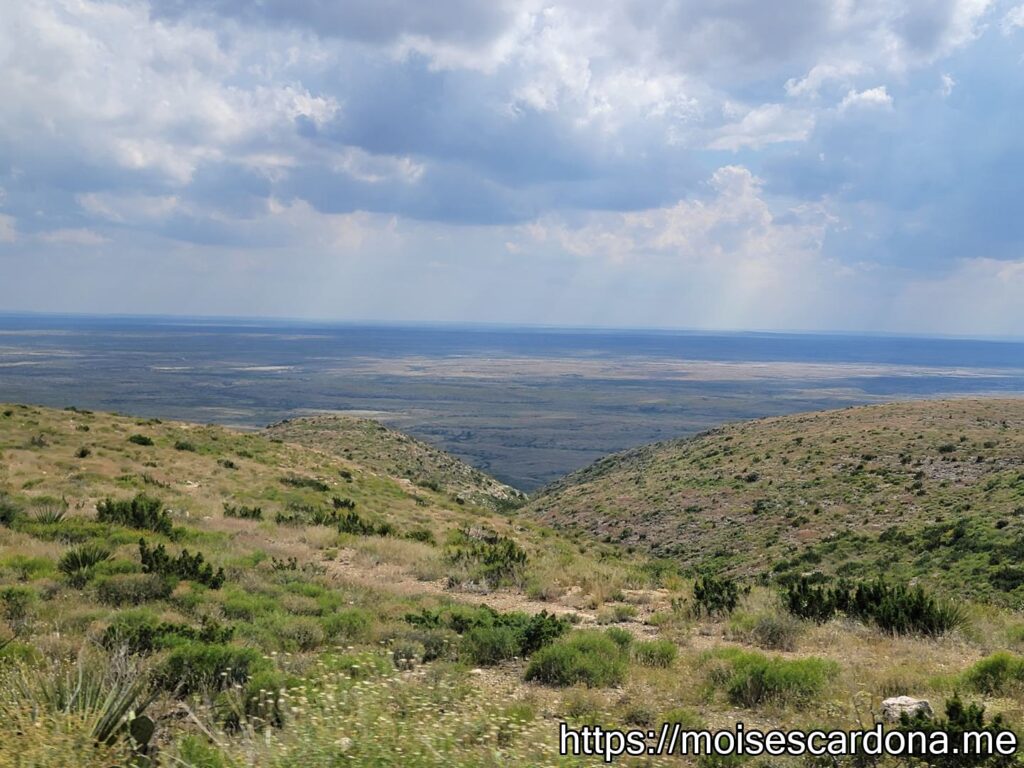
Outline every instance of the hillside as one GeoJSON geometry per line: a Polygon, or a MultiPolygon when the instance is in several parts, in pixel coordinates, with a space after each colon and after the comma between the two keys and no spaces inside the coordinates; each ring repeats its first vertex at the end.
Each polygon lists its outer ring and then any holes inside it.
{"type": "Polygon", "coordinates": [[[911,402],[851,408],[732,424],[690,439],[663,442],[607,457],[545,489],[532,500],[525,512],[559,529],[581,531],[602,540],[644,550],[689,567],[752,576],[772,573],[775,577],[818,570],[854,577],[887,574],[908,579],[917,577],[951,591],[1020,606],[1024,598],[1024,398],[911,402]]]}
{"type": "MultiPolygon", "coordinates": [[[[340,439],[327,421],[295,422],[258,433],[68,409],[0,404],[0,768],[131,765],[176,768],[322,768],[400,765],[420,768],[601,765],[604,759],[558,756],[559,723],[657,729],[665,722],[688,727],[852,728],[878,712],[882,697],[900,694],[929,697],[937,709],[957,691],[1017,724],[1024,721],[1024,623],[1017,611],[974,603],[952,610],[940,592],[911,626],[894,629],[869,615],[797,618],[776,585],[745,579],[711,600],[674,563],[493,510],[466,497],[462,469],[435,457],[451,473],[432,484],[411,483],[401,437],[364,425],[340,439]]],[[[863,410],[820,416],[832,439],[853,441],[863,410]]],[[[719,451],[735,452],[741,431],[756,443],[753,426],[723,429],[719,451]]],[[[1014,417],[1007,415],[1007,436],[985,455],[1009,465],[1014,417]]],[[[985,462],[926,462],[920,465],[955,477],[985,462]]],[[[670,756],[615,761],[624,766],[687,765],[670,756]]],[[[873,427],[907,431],[896,409],[874,411],[887,422],[873,427]]],[[[590,482],[612,479],[628,459],[615,457],[590,482]]],[[[948,455],[966,451],[982,435],[967,430],[948,455]]],[[[804,417],[799,436],[812,445],[813,417],[804,417]]],[[[993,404],[946,404],[949,413],[993,404]]],[[[474,488],[495,488],[483,477],[471,476],[474,488]]],[[[761,422],[774,436],[782,420],[761,422]]],[[[813,479],[819,449],[805,467],[813,479]]],[[[759,445],[760,468],[772,460],[759,445]]],[[[576,477],[559,492],[572,494],[576,477]]]]}
{"type": "MultiPolygon", "coordinates": [[[[516,493],[440,452],[366,421],[319,419],[282,424],[264,433],[87,411],[0,404],[0,686],[29,698],[0,699],[0,720],[13,720],[40,739],[29,744],[0,739],[0,765],[111,765],[115,759],[102,750],[86,758],[65,710],[43,723],[36,721],[41,706],[66,682],[81,675],[103,695],[83,703],[85,717],[102,704],[110,686],[129,706],[143,706],[136,680],[146,680],[157,700],[148,704],[160,749],[178,765],[273,764],[310,736],[300,728],[285,728],[284,696],[311,696],[313,688],[341,698],[370,678],[376,685],[353,700],[354,709],[333,711],[322,765],[336,765],[338,732],[369,734],[351,753],[373,765],[398,763],[410,745],[463,765],[504,765],[494,741],[458,734],[489,731],[495,721],[521,735],[494,734],[506,748],[547,751],[552,732],[543,717],[524,716],[556,693],[535,694],[522,685],[522,666],[491,670],[523,652],[502,633],[493,652],[461,648],[465,621],[522,623],[539,614],[538,627],[596,626],[600,614],[618,606],[624,627],[647,634],[642,619],[668,603],[659,578],[640,561],[603,546],[581,546],[530,523],[516,524],[491,509],[516,493]],[[401,733],[360,719],[388,715],[400,687],[402,706],[428,707],[452,699],[440,713],[423,714],[401,733]],[[260,758],[232,735],[240,715],[247,729],[276,728],[261,740],[272,757],[260,758]],[[202,745],[218,732],[225,764],[202,745]],[[411,466],[430,474],[418,485],[407,479],[411,466]],[[482,678],[469,676],[474,659],[488,669],[482,678]],[[418,668],[433,661],[430,680],[420,680],[418,668]],[[184,704],[197,714],[187,724],[179,719],[184,704]],[[435,616],[422,626],[407,617],[435,616]],[[627,602],[644,594],[642,609],[627,602]],[[340,420],[345,431],[328,429],[340,420]]],[[[77,726],[90,733],[102,719],[99,712],[77,726]]]]}
{"type": "Polygon", "coordinates": [[[268,427],[264,433],[270,437],[324,451],[354,462],[368,470],[409,481],[420,487],[444,493],[461,503],[469,503],[495,510],[510,509],[526,499],[521,493],[447,453],[431,445],[372,420],[344,415],[322,415],[282,421],[268,427]]]}

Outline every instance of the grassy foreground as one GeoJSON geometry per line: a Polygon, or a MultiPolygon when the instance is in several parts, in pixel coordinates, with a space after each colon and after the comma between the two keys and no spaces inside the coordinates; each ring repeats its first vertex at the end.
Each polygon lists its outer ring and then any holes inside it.
{"type": "MultiPolygon", "coordinates": [[[[558,722],[646,728],[668,721],[698,726],[852,727],[872,722],[883,696],[907,694],[929,698],[937,711],[956,691],[1017,723],[1024,722],[1024,623],[1012,605],[977,594],[942,632],[886,628],[870,610],[855,614],[850,605],[825,618],[797,616],[785,600],[786,573],[768,568],[737,581],[695,580],[698,569],[629,552],[617,545],[556,532],[512,509],[516,494],[435,455],[426,466],[396,434],[366,426],[336,432],[322,420],[292,422],[258,433],[77,411],[0,404],[0,766],[114,765],[221,766],[474,766],[594,764],[557,755],[558,722]]],[[[678,765],[679,758],[651,758],[632,763],[678,765]]],[[[943,604],[950,594],[939,584],[933,598],[943,604]]]]}

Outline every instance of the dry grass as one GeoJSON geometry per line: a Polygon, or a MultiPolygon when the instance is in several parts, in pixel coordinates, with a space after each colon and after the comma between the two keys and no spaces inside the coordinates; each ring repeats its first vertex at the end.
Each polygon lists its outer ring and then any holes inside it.
{"type": "MultiPolygon", "coordinates": [[[[0,420],[0,487],[24,499],[67,498],[70,518],[93,519],[96,501],[109,495],[124,499],[141,490],[160,496],[175,512],[175,524],[187,530],[188,546],[230,570],[224,589],[204,592],[181,584],[169,599],[149,606],[161,621],[196,624],[202,615],[238,625],[236,644],[253,644],[272,654],[278,667],[300,679],[290,692],[288,722],[282,729],[219,731],[215,713],[195,702],[197,721],[179,715],[164,722],[166,764],[261,766],[376,765],[460,765],[553,764],[559,718],[612,725],[655,723],[678,712],[715,727],[731,727],[739,718],[750,727],[852,726],[871,716],[884,696],[904,693],[931,699],[937,711],[970,665],[1001,646],[1024,650],[1024,619],[1005,608],[973,605],[965,632],[941,639],[893,637],[854,622],[804,623],[792,647],[761,652],[793,659],[815,656],[837,661],[840,669],[821,698],[804,708],[772,705],[736,710],[709,681],[708,653],[729,647],[758,652],[757,620],[782,615],[775,589],[754,587],[732,618],[694,618],[690,580],[671,573],[655,579],[643,556],[625,556],[617,546],[579,540],[417,487],[314,446],[270,442],[261,436],[196,425],[152,424],[102,414],[82,415],[42,409],[19,410],[13,421],[0,420]],[[522,682],[524,661],[516,660],[473,673],[442,661],[359,679],[372,664],[359,660],[339,671],[336,645],[387,662],[391,649],[412,636],[404,613],[454,600],[509,611],[573,614],[581,627],[595,628],[605,616],[638,639],[666,638],[681,650],[670,670],[632,665],[622,687],[602,690],[555,690],[522,682]],[[463,526],[488,526],[519,541],[530,555],[523,587],[478,592],[447,588],[444,544],[447,533],[463,526]],[[394,524],[399,536],[352,536],[326,526],[277,525],[272,516],[292,503],[329,504],[333,494],[353,499],[360,515],[394,524]],[[307,627],[345,612],[369,616],[370,626],[305,652],[286,645],[298,619],[307,627]],[[263,506],[263,522],[224,518],[223,502],[263,506]],[[319,478],[331,488],[326,494],[288,487],[279,481],[286,473],[319,478]],[[402,538],[403,532],[426,527],[434,532],[438,545],[402,538]],[[128,434],[149,433],[157,444],[149,449],[127,443],[128,434]],[[47,448],[27,449],[31,435],[45,433],[47,448]],[[88,459],[71,458],[83,442],[94,450],[88,459]],[[197,452],[174,450],[175,440],[193,441],[197,452]],[[217,463],[225,457],[236,463],[234,471],[217,463]]],[[[40,595],[18,640],[56,658],[96,640],[120,609],[98,603],[92,590],[73,590],[49,570],[66,545],[0,526],[0,586],[28,586],[40,595]]],[[[0,740],[0,765],[112,765],[120,759],[86,745],[76,718],[31,714],[7,698],[8,716],[25,730],[24,741],[0,740]]],[[[984,701],[1016,722],[1024,721],[1023,702],[1005,696],[984,701]]],[[[117,547],[117,557],[134,562],[137,554],[132,543],[117,547]]],[[[808,434],[827,425],[802,424],[808,434]]],[[[709,528],[712,542],[725,531],[709,528]]],[[[0,639],[11,635],[5,620],[0,639]]]]}

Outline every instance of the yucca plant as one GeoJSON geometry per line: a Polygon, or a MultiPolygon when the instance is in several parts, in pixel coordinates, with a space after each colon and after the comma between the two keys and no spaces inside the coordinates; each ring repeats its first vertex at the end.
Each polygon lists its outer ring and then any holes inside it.
{"type": "Polygon", "coordinates": [[[33,521],[45,524],[58,524],[64,519],[67,509],[65,504],[48,503],[40,506],[33,512],[33,521]]]}
{"type": "Polygon", "coordinates": [[[6,688],[13,694],[3,703],[11,706],[27,704],[38,719],[48,716],[74,716],[89,729],[89,735],[95,743],[112,746],[124,739],[135,752],[145,752],[154,729],[153,721],[143,713],[156,698],[148,679],[134,663],[125,656],[99,657],[82,652],[77,659],[52,662],[41,670],[38,666],[18,665],[12,669],[6,688]]]}
{"type": "Polygon", "coordinates": [[[110,551],[97,544],[88,543],[67,550],[60,558],[58,562],[58,570],[65,575],[72,586],[79,589],[85,586],[91,577],[96,565],[107,560],[112,556],[110,551]]]}

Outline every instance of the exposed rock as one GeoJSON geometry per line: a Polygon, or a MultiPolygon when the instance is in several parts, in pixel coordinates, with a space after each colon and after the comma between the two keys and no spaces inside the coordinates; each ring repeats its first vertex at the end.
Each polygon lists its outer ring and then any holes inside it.
{"type": "Polygon", "coordinates": [[[881,706],[881,713],[884,720],[888,722],[898,722],[904,712],[911,718],[920,713],[929,718],[933,717],[933,711],[928,701],[907,696],[898,696],[884,699],[881,706]]]}

